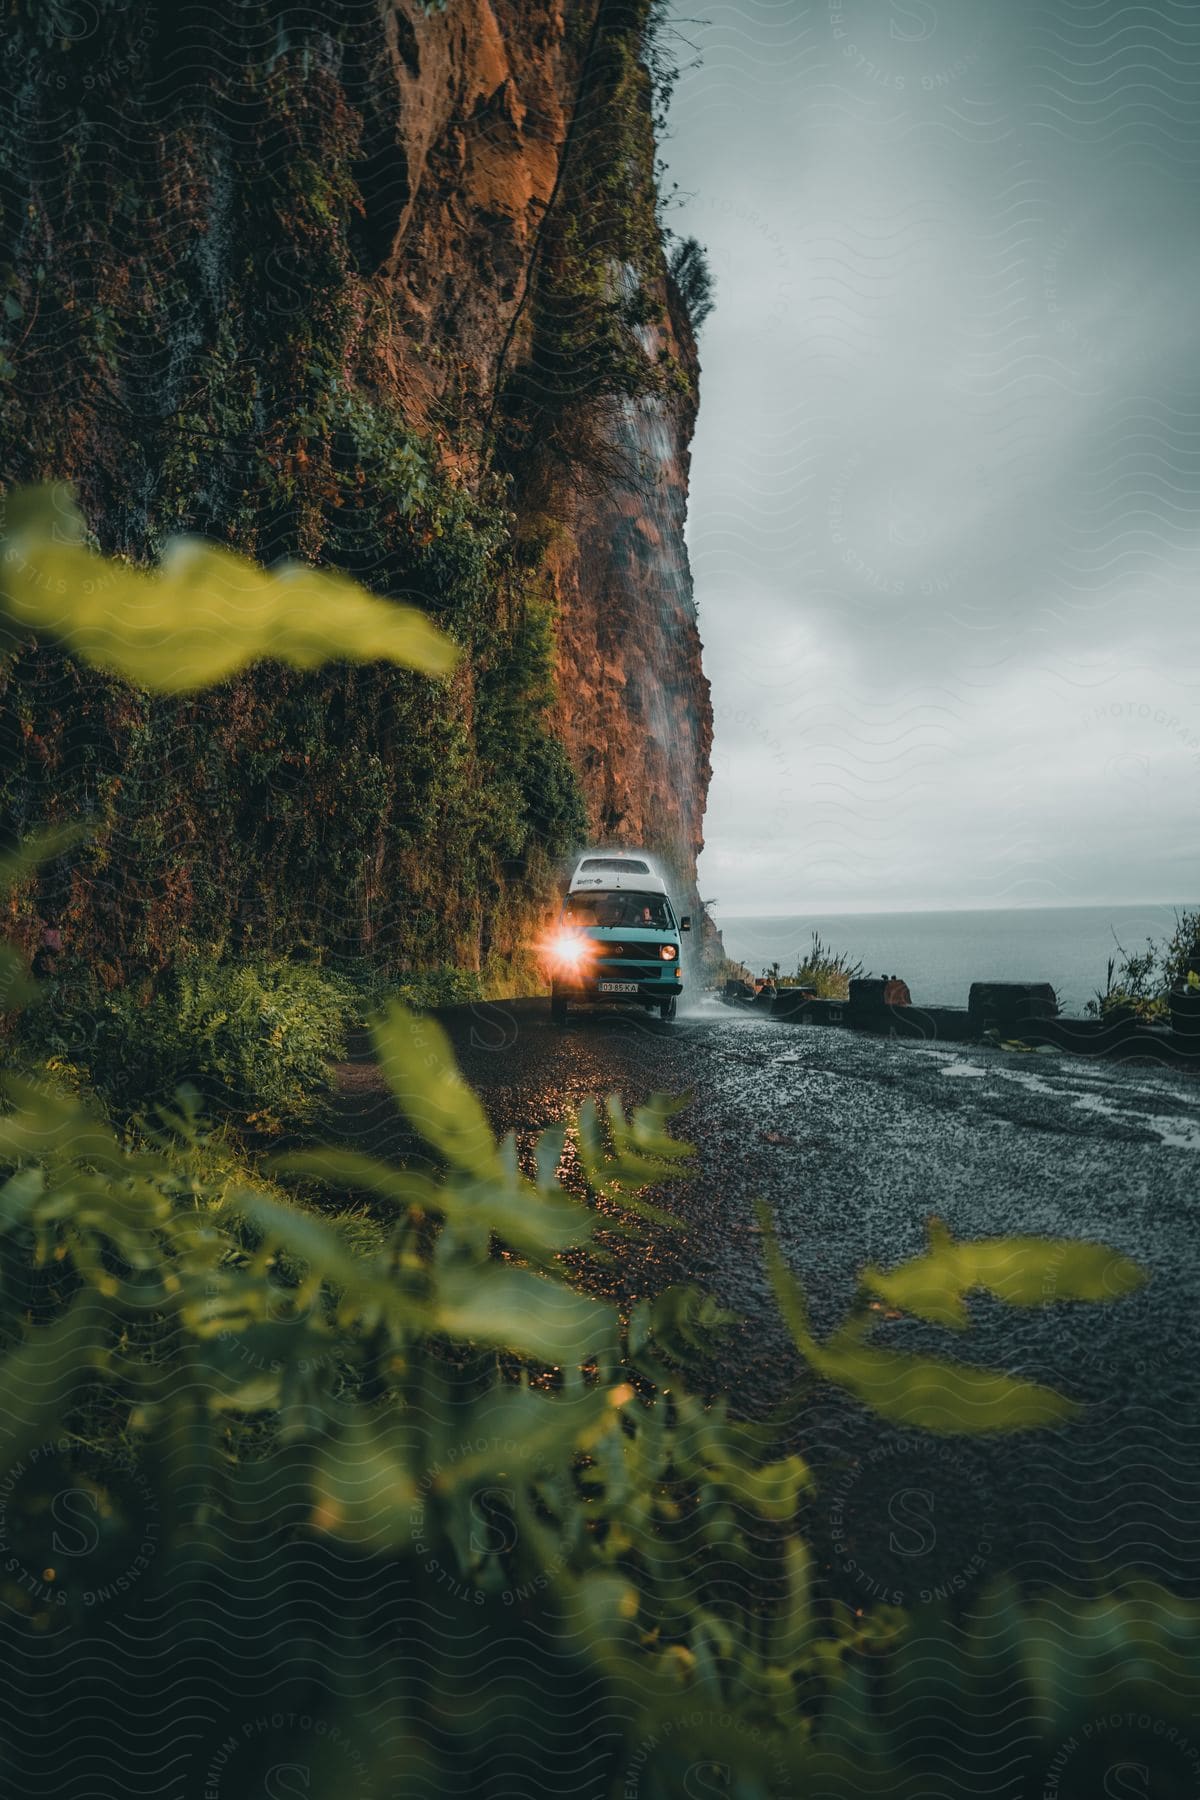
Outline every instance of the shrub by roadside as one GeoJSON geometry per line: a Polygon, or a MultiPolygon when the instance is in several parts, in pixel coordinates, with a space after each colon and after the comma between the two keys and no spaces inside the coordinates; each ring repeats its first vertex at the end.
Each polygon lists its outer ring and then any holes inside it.
{"type": "Polygon", "coordinates": [[[346,971],[345,977],[356,990],[363,1015],[374,1012],[395,998],[416,1009],[426,1011],[448,1006],[503,1001],[545,993],[549,985],[534,954],[519,952],[514,956],[491,956],[479,972],[448,965],[385,974],[366,964],[346,971]]]}
{"type": "Polygon", "coordinates": [[[836,953],[822,942],[818,933],[814,930],[810,950],[804,960],[798,965],[793,982],[785,984],[812,988],[821,999],[848,999],[850,981],[859,977],[863,972],[861,962],[852,963],[845,953],[836,953]]]}
{"type": "Polygon", "coordinates": [[[365,963],[343,971],[282,960],[223,961],[196,954],[157,977],[115,991],[104,991],[87,968],[67,963],[45,986],[42,1004],[23,1016],[19,1030],[20,1050],[71,1086],[93,1086],[116,1119],[170,1101],[181,1083],[195,1087],[208,1109],[255,1133],[269,1136],[312,1129],[324,1120],[332,1090],[332,1065],[347,1054],[347,1037],[352,1027],[395,998],[420,1011],[538,992],[543,983],[536,968],[495,961],[481,974],[448,966],[387,976],[365,963]]]}
{"type": "Polygon", "coordinates": [[[1178,911],[1173,932],[1158,943],[1147,936],[1144,952],[1129,952],[1117,941],[1118,957],[1109,957],[1105,989],[1086,1004],[1087,1015],[1111,1020],[1122,1016],[1148,1023],[1170,1022],[1170,992],[1192,986],[1191,979],[1200,963],[1200,908],[1178,911]]]}
{"type": "Polygon", "coordinates": [[[26,1015],[23,1026],[24,1047],[38,1057],[63,1060],[86,1071],[107,1104],[119,1115],[168,1101],[181,1083],[193,1086],[209,1105],[251,1129],[269,1134],[312,1126],[322,1118],[331,1087],[331,1064],[345,1054],[347,1033],[363,1008],[353,983],[320,967],[279,961],[219,962],[197,956],[180,963],[153,982],[105,993],[65,976],[43,1006],[26,1015]]]}

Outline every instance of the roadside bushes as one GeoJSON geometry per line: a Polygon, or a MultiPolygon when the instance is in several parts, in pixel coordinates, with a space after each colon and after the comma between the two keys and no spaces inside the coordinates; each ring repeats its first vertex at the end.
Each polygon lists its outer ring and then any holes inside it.
{"type": "Polygon", "coordinates": [[[1147,936],[1145,951],[1129,952],[1118,942],[1118,956],[1108,960],[1105,989],[1087,1003],[1086,1012],[1092,1017],[1133,1016],[1148,1024],[1169,1019],[1171,991],[1194,986],[1194,976],[1200,969],[1200,908],[1177,912],[1174,930],[1158,943],[1147,936]]]}
{"type": "Polygon", "coordinates": [[[479,976],[473,972],[447,966],[399,975],[387,983],[387,993],[400,999],[409,1005],[421,1009],[475,1002],[484,999],[483,985],[479,976]]]}
{"type": "Polygon", "coordinates": [[[266,960],[234,964],[195,957],[180,962],[156,981],[102,995],[83,984],[67,1002],[28,1014],[24,1040],[38,1054],[85,1068],[103,1098],[118,1115],[169,1100],[181,1083],[193,1086],[207,1104],[253,1130],[271,1133],[318,1123],[330,1088],[330,1064],[345,1053],[347,1032],[362,1009],[352,983],[317,966],[266,960]]]}
{"type": "Polygon", "coordinates": [[[814,930],[811,949],[796,970],[794,985],[812,987],[822,999],[848,999],[850,981],[862,974],[862,962],[852,963],[845,953],[836,953],[822,942],[818,933],[814,930]]]}

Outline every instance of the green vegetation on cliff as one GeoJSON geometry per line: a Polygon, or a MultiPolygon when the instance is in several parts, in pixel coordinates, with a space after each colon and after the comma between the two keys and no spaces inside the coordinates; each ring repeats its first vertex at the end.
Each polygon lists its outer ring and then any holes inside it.
{"type": "Polygon", "coordinates": [[[690,389],[686,368],[665,344],[651,348],[649,331],[666,320],[665,267],[655,160],[654,78],[645,61],[655,10],[652,0],[619,0],[576,15],[582,69],[555,199],[540,236],[529,294],[526,347],[507,369],[499,404],[500,464],[514,471],[523,490],[541,504],[556,485],[595,486],[638,477],[613,423],[621,406],[659,394],[690,389]]]}

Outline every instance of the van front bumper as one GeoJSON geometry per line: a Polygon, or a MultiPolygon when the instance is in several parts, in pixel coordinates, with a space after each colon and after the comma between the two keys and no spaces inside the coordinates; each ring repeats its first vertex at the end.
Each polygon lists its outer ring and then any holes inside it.
{"type": "Polygon", "coordinates": [[[553,983],[553,992],[568,999],[583,1003],[645,1003],[659,1004],[681,994],[685,983],[672,972],[677,965],[671,965],[671,972],[661,973],[657,970],[652,974],[616,967],[581,974],[557,975],[553,983]]]}

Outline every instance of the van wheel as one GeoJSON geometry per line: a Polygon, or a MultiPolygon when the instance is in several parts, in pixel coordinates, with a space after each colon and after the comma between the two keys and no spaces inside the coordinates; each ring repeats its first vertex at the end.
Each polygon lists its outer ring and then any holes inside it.
{"type": "Polygon", "coordinates": [[[673,1020],[676,1016],[677,1002],[677,997],[673,996],[668,1000],[662,1001],[659,1007],[661,1018],[665,1021],[673,1020]]]}
{"type": "Polygon", "coordinates": [[[558,1025],[565,1025],[567,1021],[568,1007],[568,1002],[565,996],[555,993],[551,997],[550,1009],[552,1022],[558,1025]]]}

